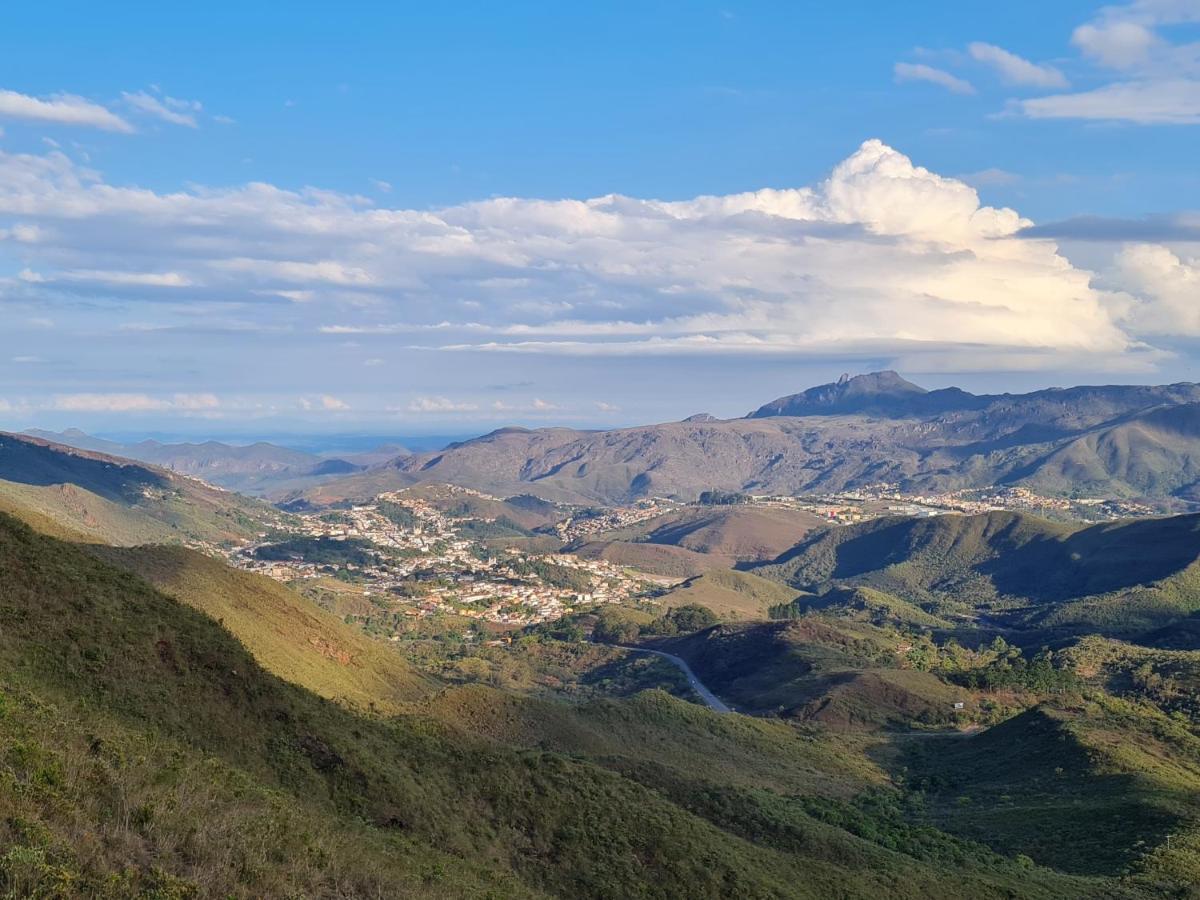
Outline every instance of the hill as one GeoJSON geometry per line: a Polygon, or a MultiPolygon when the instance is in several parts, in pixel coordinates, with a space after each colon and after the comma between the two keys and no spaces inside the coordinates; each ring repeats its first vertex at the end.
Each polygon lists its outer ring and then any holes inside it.
{"type": "Polygon", "coordinates": [[[957,721],[953,703],[966,699],[968,692],[948,684],[933,673],[900,666],[901,650],[912,642],[893,631],[868,625],[808,616],[795,621],[722,625],[666,642],[661,646],[686,659],[707,687],[740,711],[777,714],[785,717],[842,728],[912,727],[915,723],[949,725],[957,721]]]}
{"type": "MultiPolygon", "coordinates": [[[[90,896],[470,895],[603,897],[624,896],[773,896],[922,897],[1078,896],[1096,885],[1012,863],[972,845],[894,825],[887,832],[902,851],[814,817],[798,799],[733,786],[707,793],[646,761],[629,774],[543,749],[519,750],[432,717],[383,719],[361,716],[265,672],[246,649],[208,617],[167,597],[128,572],[0,515],[0,623],[0,736],[7,750],[0,762],[0,800],[11,813],[0,824],[0,885],[21,895],[90,896]],[[936,863],[938,851],[958,855],[952,874],[936,863]]],[[[679,720],[669,697],[666,708],[608,707],[598,719],[679,720]]],[[[732,732],[720,740],[769,744],[771,731],[757,740],[732,732]]]]}
{"type": "MultiPolygon", "coordinates": [[[[67,446],[146,463],[243,493],[259,494],[288,485],[310,484],[331,476],[345,476],[362,470],[380,459],[368,453],[361,460],[321,456],[261,441],[246,445],[229,444],[216,441],[165,443],[154,440],[125,443],[97,438],[76,429],[54,432],[31,429],[25,435],[67,446]]],[[[392,447],[391,458],[407,452],[402,447],[392,447]]]]}
{"type": "Polygon", "coordinates": [[[754,569],[757,574],[787,583],[799,590],[817,594],[836,585],[867,586],[893,595],[936,615],[979,618],[1012,628],[1053,628],[1077,632],[1136,633],[1183,617],[1200,606],[1196,588],[1200,574],[1200,516],[1193,515],[1114,522],[1087,526],[1060,524],[1008,511],[974,516],[951,515],[920,519],[887,518],[817,533],[772,564],[754,569]]]}
{"type": "Polygon", "coordinates": [[[927,792],[929,821],[965,836],[982,837],[1001,850],[1026,854],[1037,862],[1084,874],[1115,874],[1132,869],[1150,888],[1166,872],[1197,874],[1196,837],[1200,780],[1200,743],[1188,730],[1150,707],[1099,695],[1075,705],[1043,704],[966,740],[946,740],[915,745],[907,760],[917,787],[927,792]],[[1165,847],[1168,833],[1174,833],[1174,850],[1165,847]]]}
{"type": "Polygon", "coordinates": [[[365,496],[426,481],[458,484],[501,495],[532,493],[550,500],[613,504],[658,494],[691,501],[707,490],[769,494],[841,491],[879,482],[897,483],[905,491],[926,492],[1016,484],[1053,494],[1187,500],[1200,493],[1200,475],[1191,461],[1200,457],[1200,385],[1184,383],[1160,386],[1080,386],[1015,394],[975,395],[954,387],[929,392],[889,371],[849,378],[768,403],[744,419],[714,420],[709,417],[608,431],[507,428],[430,453],[405,456],[303,494],[314,504],[365,496]]]}
{"type": "Polygon", "coordinates": [[[781,507],[753,506],[735,504],[720,506],[690,506],[638,523],[630,528],[598,534],[597,539],[631,540],[679,547],[697,553],[735,562],[757,562],[773,559],[793,546],[814,529],[826,527],[826,523],[816,515],[804,511],[781,507]]]}
{"type": "Polygon", "coordinates": [[[251,537],[280,519],[280,513],[263,504],[162,469],[90,451],[75,449],[29,437],[0,433],[0,509],[31,520],[66,537],[77,537],[117,544],[197,542],[218,543],[251,537]]]}
{"type": "Polygon", "coordinates": [[[787,587],[747,572],[724,569],[715,569],[704,574],[690,578],[661,597],[660,602],[669,608],[681,606],[698,605],[710,609],[721,618],[729,620],[752,619],[765,619],[773,607],[789,603],[795,598],[796,592],[787,587]]]}
{"type": "Polygon", "coordinates": [[[616,565],[667,578],[686,579],[714,570],[724,569],[733,564],[732,559],[699,553],[680,547],[643,542],[608,540],[575,542],[567,547],[570,553],[585,559],[601,559],[616,565]]]}
{"type": "Polygon", "coordinates": [[[413,670],[393,648],[370,638],[288,588],[266,577],[234,569],[222,562],[182,547],[158,546],[115,548],[96,546],[90,552],[109,563],[138,575],[165,594],[195,608],[221,624],[236,637],[265,669],[314,693],[364,709],[392,715],[432,691],[436,685],[413,670]]]}

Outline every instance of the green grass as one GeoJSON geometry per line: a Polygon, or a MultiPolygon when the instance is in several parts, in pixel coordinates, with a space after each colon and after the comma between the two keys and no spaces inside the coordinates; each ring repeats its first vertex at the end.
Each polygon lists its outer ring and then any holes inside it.
{"type": "Polygon", "coordinates": [[[166,594],[205,613],[229,630],[268,671],[318,694],[366,710],[388,714],[397,712],[435,687],[431,681],[415,672],[393,647],[373,639],[279,583],[265,577],[233,569],[222,562],[181,547],[153,546],[133,548],[95,547],[92,552],[105,561],[138,575],[166,594]]]}
{"type": "Polygon", "coordinates": [[[688,580],[662,596],[660,602],[670,607],[693,605],[701,605],[711,610],[723,619],[730,620],[766,619],[770,608],[791,602],[797,594],[793,589],[750,573],[726,569],[717,569],[688,580]]]}
{"type": "Polygon", "coordinates": [[[1082,874],[1147,873],[1144,857],[1166,840],[1166,835],[1194,833],[1200,808],[1200,740],[1153,708],[1096,694],[1084,702],[1040,706],[969,739],[947,739],[916,744],[909,758],[911,784],[927,794],[928,820],[964,836],[981,840],[1006,853],[1023,853],[1043,864],[1082,874]]]}
{"type": "MultiPolygon", "coordinates": [[[[770,785],[829,796],[838,780],[855,779],[864,762],[842,763],[830,747],[792,747],[786,725],[719,718],[660,694],[586,708],[575,722],[550,727],[556,707],[534,707],[514,734],[488,734],[465,716],[366,717],[265,671],[245,646],[210,618],[96,556],[0,517],[0,742],[0,802],[6,849],[0,864],[0,889],[25,896],[175,896],[370,895],[640,897],[929,896],[1071,896],[1095,886],[964,850],[965,866],[952,872],[877,840],[820,820],[770,785]]],[[[482,707],[505,705],[484,696],[482,707]]]]}

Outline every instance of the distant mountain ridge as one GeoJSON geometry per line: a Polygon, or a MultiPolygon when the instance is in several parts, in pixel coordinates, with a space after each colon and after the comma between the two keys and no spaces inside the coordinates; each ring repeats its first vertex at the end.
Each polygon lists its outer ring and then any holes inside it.
{"type": "Polygon", "coordinates": [[[1200,500],[1200,384],[1083,386],[1045,389],[1024,394],[976,395],[954,387],[929,392],[890,371],[850,377],[772,401],[741,419],[719,420],[697,415],[683,421],[605,431],[506,428],[432,452],[400,457],[342,479],[328,481],[310,496],[316,503],[350,499],[424,482],[458,484],[501,495],[528,493],[559,501],[616,503],[657,494],[690,500],[707,490],[777,494],[842,491],[880,482],[896,483],[905,491],[928,492],[1017,484],[1051,495],[1200,500]]]}
{"type": "Polygon", "coordinates": [[[260,502],[160,467],[89,450],[71,447],[28,435],[0,432],[0,510],[37,525],[42,531],[74,540],[97,541],[114,544],[173,543],[184,541],[218,542],[245,538],[257,533],[279,513],[260,502]]]}
{"type": "Polygon", "coordinates": [[[392,445],[385,456],[372,452],[334,457],[323,456],[260,441],[247,445],[235,445],[216,441],[167,443],[149,439],[133,443],[124,443],[98,438],[72,427],[60,433],[32,428],[23,434],[60,444],[151,464],[207,481],[218,486],[247,493],[258,493],[311,479],[349,475],[390,458],[406,454],[406,448],[392,445]]]}

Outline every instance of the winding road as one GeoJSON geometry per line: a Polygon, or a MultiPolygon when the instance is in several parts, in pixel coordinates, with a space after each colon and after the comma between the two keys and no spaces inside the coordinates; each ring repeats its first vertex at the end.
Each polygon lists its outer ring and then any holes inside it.
{"type": "Polygon", "coordinates": [[[685,660],[678,656],[658,650],[613,644],[609,646],[616,646],[628,651],[656,655],[669,661],[682,671],[690,685],[710,709],[720,713],[729,713],[734,711],[708,689],[697,677],[685,660]]]}

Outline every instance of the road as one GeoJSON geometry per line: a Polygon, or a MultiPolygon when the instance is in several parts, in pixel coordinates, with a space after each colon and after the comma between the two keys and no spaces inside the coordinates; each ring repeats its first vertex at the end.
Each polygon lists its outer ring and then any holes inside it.
{"type": "Polygon", "coordinates": [[[729,713],[734,711],[714,694],[698,679],[685,660],[675,655],[654,649],[632,647],[624,645],[613,645],[629,651],[652,654],[668,660],[681,670],[687,679],[689,684],[701,698],[708,707],[719,713],[729,713]]]}

